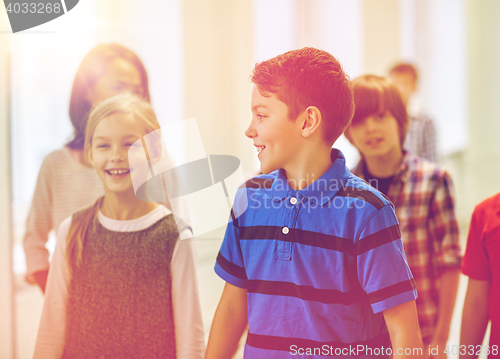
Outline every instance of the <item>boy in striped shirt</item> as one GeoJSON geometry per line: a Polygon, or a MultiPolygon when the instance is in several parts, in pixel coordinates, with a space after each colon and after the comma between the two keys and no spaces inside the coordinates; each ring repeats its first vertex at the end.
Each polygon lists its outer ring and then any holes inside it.
{"type": "Polygon", "coordinates": [[[249,329],[244,358],[272,358],[341,356],[380,357],[410,357],[423,353],[415,306],[416,292],[412,275],[406,262],[394,209],[388,199],[349,172],[341,151],[330,148],[349,123],[353,114],[353,96],[349,80],[336,59],[326,52],[311,47],[285,53],[256,65],[253,72],[252,120],[246,132],[257,150],[263,174],[250,180],[238,190],[224,240],[217,258],[215,270],[226,283],[211,329],[206,358],[230,358],[247,324],[249,329]]]}

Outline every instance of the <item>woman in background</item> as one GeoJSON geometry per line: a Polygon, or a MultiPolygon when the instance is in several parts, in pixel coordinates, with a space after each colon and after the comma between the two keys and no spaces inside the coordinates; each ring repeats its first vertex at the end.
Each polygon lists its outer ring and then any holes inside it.
{"type": "Polygon", "coordinates": [[[103,194],[102,184],[91,166],[87,163],[83,154],[85,123],[91,108],[102,101],[122,93],[131,93],[150,103],[147,72],[139,57],[132,51],[118,44],[101,44],[90,51],[84,58],[77,71],[73,84],[70,102],[70,117],[74,130],[74,138],[61,149],[54,151],[45,158],[41,166],[33,199],[27,222],[23,243],[27,262],[27,272],[26,279],[29,283],[38,284],[44,293],[49,267],[49,254],[45,246],[48,240],[48,235],[51,230],[56,230],[63,220],[79,209],[87,207],[103,194]]]}

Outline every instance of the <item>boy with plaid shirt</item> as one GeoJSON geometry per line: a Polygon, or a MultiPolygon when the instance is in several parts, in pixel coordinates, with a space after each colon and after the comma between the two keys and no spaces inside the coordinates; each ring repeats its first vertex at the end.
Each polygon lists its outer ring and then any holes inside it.
{"type": "Polygon", "coordinates": [[[408,263],[414,276],[419,296],[416,302],[419,320],[424,346],[439,347],[440,356],[447,357],[443,352],[446,344],[457,291],[461,260],[458,227],[454,211],[454,202],[450,175],[437,165],[403,150],[402,144],[406,133],[408,122],[407,114],[399,92],[393,83],[387,79],[367,74],[352,81],[356,109],[352,122],[345,132],[346,136],[359,151],[362,158],[353,173],[362,178],[383,193],[393,202],[400,225],[402,239],[408,263]]]}

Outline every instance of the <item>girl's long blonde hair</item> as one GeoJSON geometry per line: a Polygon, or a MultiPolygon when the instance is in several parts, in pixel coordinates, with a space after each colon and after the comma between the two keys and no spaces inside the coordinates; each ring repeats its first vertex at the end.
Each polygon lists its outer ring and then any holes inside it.
{"type": "MultiPolygon", "coordinates": [[[[99,103],[92,111],[89,116],[85,132],[84,156],[88,162],[88,156],[92,148],[92,138],[97,125],[104,119],[114,114],[122,114],[125,116],[130,116],[136,120],[142,122],[147,133],[160,129],[160,127],[155,114],[150,104],[142,99],[138,97],[128,94],[122,94],[99,103]]],[[[97,220],[97,216],[98,212],[101,207],[104,197],[103,195],[92,205],[83,210],[78,214],[73,217],[66,240],[66,251],[68,266],[71,276],[75,268],[82,264],[82,256],[85,237],[90,224],[97,220]]]]}

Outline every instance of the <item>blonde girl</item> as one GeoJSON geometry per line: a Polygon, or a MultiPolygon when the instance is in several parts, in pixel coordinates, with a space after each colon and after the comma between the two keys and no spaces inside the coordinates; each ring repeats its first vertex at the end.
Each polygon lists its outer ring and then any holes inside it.
{"type": "MultiPolygon", "coordinates": [[[[44,292],[49,268],[49,253],[46,247],[49,232],[58,228],[62,221],[76,211],[87,207],[103,194],[102,184],[92,167],[86,162],[84,152],[85,126],[90,110],[100,102],[120,94],[131,93],[150,103],[150,97],[147,72],[140,58],[131,50],[119,44],[99,44],[87,54],[79,66],[73,83],[69,107],[69,115],[75,135],[64,147],[53,152],[46,156],[40,169],[31,207],[28,216],[23,244],[26,256],[27,270],[26,279],[29,283],[37,284],[44,292]]],[[[178,188],[177,178],[171,176],[168,188],[178,188]]],[[[185,207],[178,209],[183,213],[175,213],[187,219],[185,207]]],[[[169,206],[168,199],[166,205],[169,206]]]]}
{"type": "MultiPolygon", "coordinates": [[[[45,301],[35,351],[35,359],[48,358],[202,358],[204,350],[203,333],[192,246],[189,240],[179,241],[179,233],[189,236],[190,228],[181,222],[176,223],[171,211],[166,207],[153,202],[142,202],[135,195],[130,172],[141,170],[129,167],[129,149],[133,146],[141,146],[141,139],[149,133],[159,129],[155,114],[148,103],[134,96],[127,94],[114,97],[101,103],[91,112],[86,129],[84,153],[103,184],[104,194],[91,206],[74,214],[63,222],[58,230],[56,248],[48,279],[45,301]]],[[[154,161],[161,150],[149,154],[149,160],[154,161]]]]}
{"type": "Polygon", "coordinates": [[[44,292],[49,268],[49,253],[45,246],[48,240],[49,232],[58,228],[62,221],[74,212],[90,205],[99,197],[103,195],[102,185],[93,168],[86,162],[83,154],[85,123],[91,108],[101,101],[122,93],[132,93],[149,102],[150,98],[147,72],[139,57],[129,49],[119,44],[99,44],[85,56],[76,73],[72,88],[69,107],[69,115],[74,132],[73,138],[62,148],[55,151],[46,156],[41,166],[32,203],[27,221],[25,235],[23,241],[26,256],[27,270],[26,279],[29,283],[37,284],[44,292]]]}

